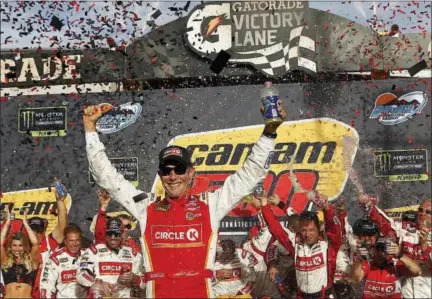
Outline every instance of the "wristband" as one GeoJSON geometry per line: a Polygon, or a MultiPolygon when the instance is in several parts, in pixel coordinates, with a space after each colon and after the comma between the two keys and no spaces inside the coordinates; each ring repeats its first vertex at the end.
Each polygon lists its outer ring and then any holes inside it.
{"type": "Polygon", "coordinates": [[[265,129],[262,134],[267,137],[270,138],[275,139],[277,137],[277,133],[275,132],[273,133],[267,132],[265,129]]]}

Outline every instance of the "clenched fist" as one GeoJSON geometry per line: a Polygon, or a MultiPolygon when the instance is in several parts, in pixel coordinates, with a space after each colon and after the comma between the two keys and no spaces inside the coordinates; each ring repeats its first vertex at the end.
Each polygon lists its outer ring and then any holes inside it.
{"type": "Polygon", "coordinates": [[[86,132],[96,132],[96,123],[99,118],[103,115],[103,113],[108,111],[112,109],[112,106],[108,104],[98,104],[100,105],[95,105],[87,106],[84,110],[84,114],[83,119],[84,127],[86,132]]]}

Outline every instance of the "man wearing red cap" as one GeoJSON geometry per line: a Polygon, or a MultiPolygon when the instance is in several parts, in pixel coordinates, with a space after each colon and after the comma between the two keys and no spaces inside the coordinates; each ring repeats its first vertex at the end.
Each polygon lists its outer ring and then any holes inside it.
{"type": "MultiPolygon", "coordinates": [[[[146,292],[148,298],[213,298],[211,279],[213,275],[217,236],[220,222],[230,210],[234,208],[243,197],[251,193],[257,184],[266,177],[272,158],[276,130],[280,123],[265,126],[264,131],[247,158],[242,168],[228,178],[221,188],[213,192],[205,192],[199,195],[192,194],[191,187],[195,173],[190,154],[186,148],[174,145],[162,149],[159,155],[158,173],[165,191],[165,197],[156,199],[155,195],[138,190],[120,174],[116,170],[111,164],[106,154],[104,145],[100,142],[96,129],[96,122],[102,115],[101,105],[87,107],[84,112],[84,126],[86,133],[86,149],[91,172],[97,184],[105,189],[139,221],[143,239],[144,264],[146,271],[146,292]]],[[[279,101],[277,108],[283,119],[286,115],[279,101]]]]}

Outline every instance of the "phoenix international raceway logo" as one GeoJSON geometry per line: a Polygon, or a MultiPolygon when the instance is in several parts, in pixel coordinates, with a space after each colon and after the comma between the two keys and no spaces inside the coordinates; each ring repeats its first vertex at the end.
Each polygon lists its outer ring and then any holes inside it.
{"type": "Polygon", "coordinates": [[[216,2],[200,5],[191,12],[187,21],[186,40],[189,47],[200,56],[214,59],[220,51],[227,51],[231,56],[229,62],[250,64],[255,68],[267,75],[279,76],[291,70],[300,69],[315,73],[317,69],[315,46],[315,32],[304,25],[304,20],[308,11],[307,2],[295,1],[240,1],[226,3],[216,2]]]}
{"type": "Polygon", "coordinates": [[[417,114],[421,113],[422,109],[426,106],[428,100],[426,95],[427,94],[421,91],[415,91],[398,97],[392,93],[384,93],[378,96],[375,102],[375,106],[370,115],[369,119],[378,119],[379,122],[384,125],[395,125],[404,122],[413,117],[417,114]]]}

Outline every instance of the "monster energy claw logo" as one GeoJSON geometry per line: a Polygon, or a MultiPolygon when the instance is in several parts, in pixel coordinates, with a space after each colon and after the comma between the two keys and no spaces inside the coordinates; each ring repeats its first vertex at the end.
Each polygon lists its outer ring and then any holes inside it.
{"type": "Polygon", "coordinates": [[[376,156],[376,161],[377,167],[379,163],[379,168],[381,172],[386,173],[384,172],[389,172],[391,168],[391,154],[389,153],[381,153],[376,156]]]}
{"type": "Polygon", "coordinates": [[[22,111],[23,119],[23,124],[25,129],[29,129],[34,126],[35,116],[34,118],[35,112],[33,111],[24,111],[23,113],[22,111]]]}

